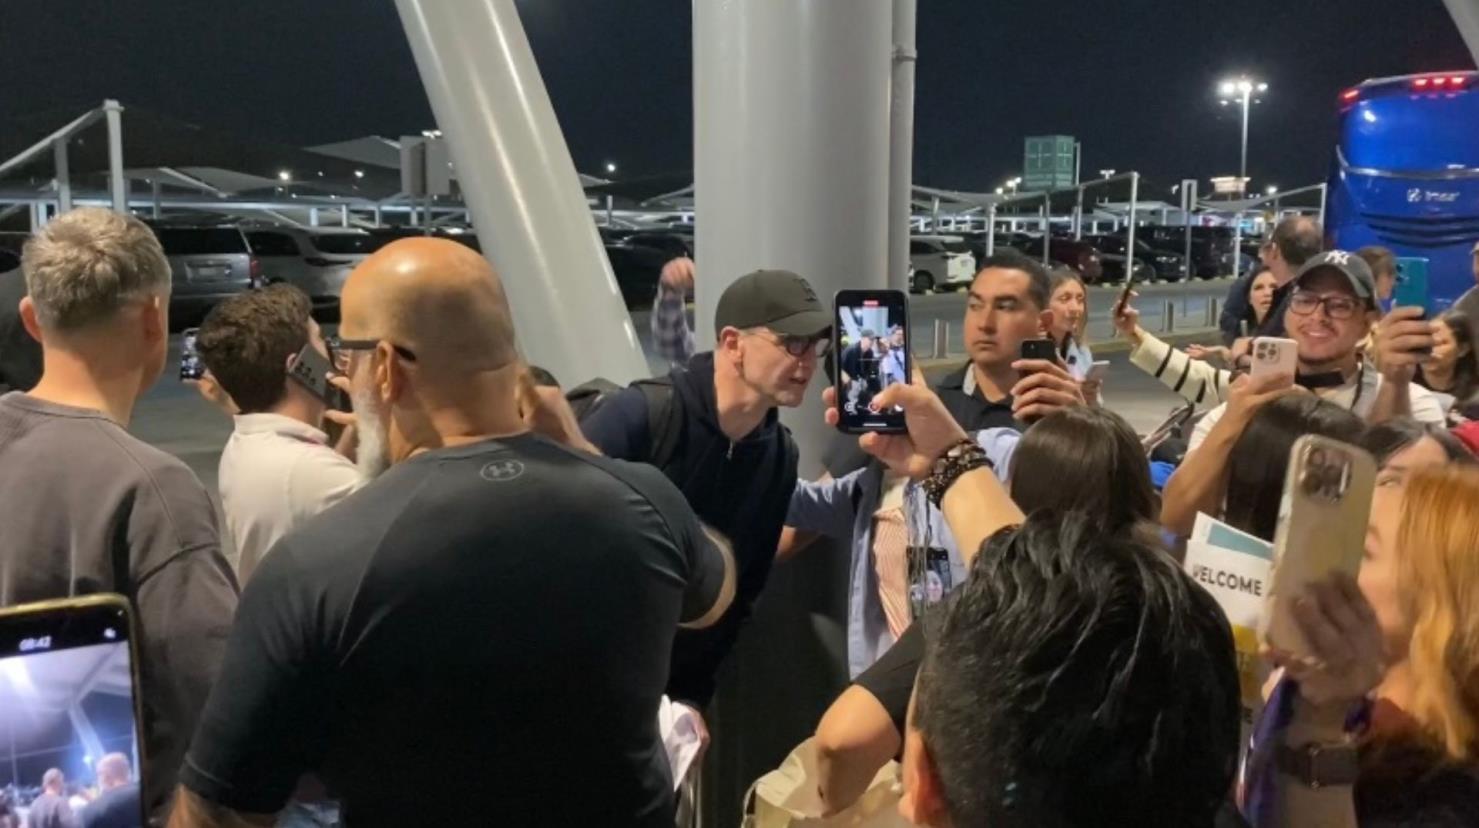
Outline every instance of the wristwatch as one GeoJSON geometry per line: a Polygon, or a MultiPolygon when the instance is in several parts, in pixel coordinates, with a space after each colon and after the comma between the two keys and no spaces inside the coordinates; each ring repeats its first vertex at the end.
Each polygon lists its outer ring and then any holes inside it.
{"type": "Polygon", "coordinates": [[[950,447],[934,462],[930,474],[921,484],[931,503],[938,508],[946,491],[961,476],[970,471],[984,467],[995,469],[983,448],[972,439],[963,439],[950,447]]]}
{"type": "Polygon", "coordinates": [[[1358,750],[1351,742],[1333,743],[1309,742],[1299,746],[1279,745],[1276,750],[1275,762],[1279,771],[1297,779],[1313,790],[1329,786],[1350,786],[1356,782],[1359,772],[1358,750]]]}

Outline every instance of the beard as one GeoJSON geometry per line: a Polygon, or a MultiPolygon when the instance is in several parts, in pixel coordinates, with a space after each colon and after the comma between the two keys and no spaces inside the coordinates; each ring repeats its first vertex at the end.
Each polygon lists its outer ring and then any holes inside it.
{"type": "Polygon", "coordinates": [[[388,434],[385,423],[376,406],[372,394],[351,394],[352,407],[357,420],[358,442],[356,453],[356,465],[363,477],[372,479],[384,473],[391,466],[388,449],[388,434]]]}

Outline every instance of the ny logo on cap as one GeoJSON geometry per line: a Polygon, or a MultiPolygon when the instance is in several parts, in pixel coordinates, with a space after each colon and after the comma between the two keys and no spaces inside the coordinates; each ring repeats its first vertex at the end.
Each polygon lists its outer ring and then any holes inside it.
{"type": "Polygon", "coordinates": [[[1328,264],[1335,264],[1341,266],[1348,266],[1350,254],[1344,251],[1335,250],[1327,253],[1325,257],[1324,262],[1328,264]]]}

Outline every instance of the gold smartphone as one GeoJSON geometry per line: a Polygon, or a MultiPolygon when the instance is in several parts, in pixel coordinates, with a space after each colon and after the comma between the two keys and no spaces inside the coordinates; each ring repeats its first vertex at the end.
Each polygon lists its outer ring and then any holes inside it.
{"type": "Polygon", "coordinates": [[[70,810],[83,825],[106,816],[110,825],[145,825],[140,767],[142,756],[136,638],[128,600],[118,595],[100,594],[16,606],[0,610],[0,785],[7,779],[23,800],[11,805],[34,809],[43,797],[63,798],[67,803],[42,803],[42,808],[70,810]],[[60,771],[61,793],[45,788],[57,780],[60,771]]]}
{"type": "Polygon", "coordinates": [[[1311,652],[1292,612],[1292,601],[1299,596],[1305,585],[1339,569],[1356,577],[1362,560],[1377,467],[1370,453],[1358,447],[1320,436],[1306,435],[1293,443],[1275,535],[1273,572],[1259,630],[1261,639],[1276,648],[1299,656],[1311,652]]]}

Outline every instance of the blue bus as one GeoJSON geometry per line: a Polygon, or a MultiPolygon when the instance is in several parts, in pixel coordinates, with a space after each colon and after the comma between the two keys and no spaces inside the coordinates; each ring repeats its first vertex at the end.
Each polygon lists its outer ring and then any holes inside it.
{"type": "Polygon", "coordinates": [[[1369,80],[1342,93],[1339,102],[1339,137],[1328,191],[1326,231],[1332,245],[1350,251],[1366,245],[1383,245],[1402,257],[1428,258],[1431,308],[1443,310],[1475,283],[1472,267],[1474,245],[1479,239],[1479,71],[1404,76],[1369,80]]]}

